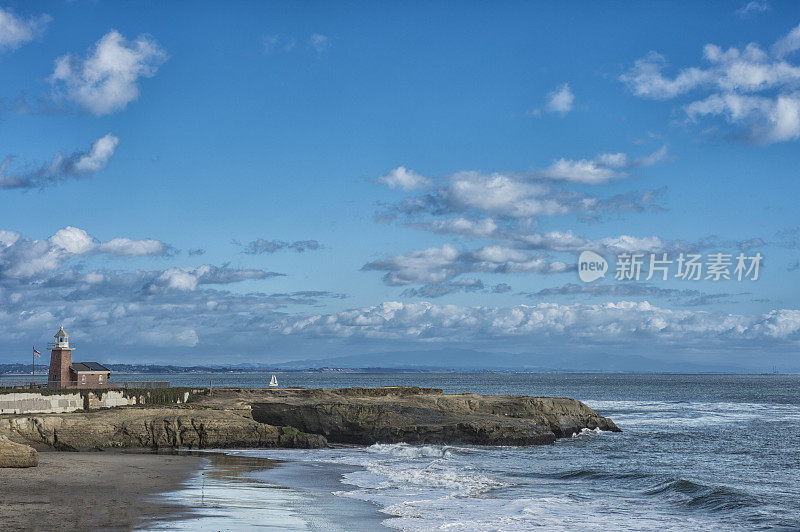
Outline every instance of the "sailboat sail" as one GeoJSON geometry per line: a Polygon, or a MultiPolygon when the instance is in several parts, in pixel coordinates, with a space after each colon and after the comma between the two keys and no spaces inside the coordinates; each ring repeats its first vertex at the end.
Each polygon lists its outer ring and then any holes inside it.
{"type": "Polygon", "coordinates": [[[269,384],[270,387],[277,387],[278,385],[277,379],[275,375],[272,375],[269,384]]]}

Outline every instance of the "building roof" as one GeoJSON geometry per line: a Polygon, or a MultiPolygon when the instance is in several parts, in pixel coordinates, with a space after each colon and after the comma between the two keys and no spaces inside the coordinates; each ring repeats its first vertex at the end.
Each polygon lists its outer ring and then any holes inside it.
{"type": "Polygon", "coordinates": [[[70,365],[70,369],[71,369],[77,373],[82,372],[110,372],[110,370],[104,366],[96,362],[75,362],[70,365]]]}
{"type": "Polygon", "coordinates": [[[68,338],[69,335],[64,331],[63,326],[60,326],[60,328],[58,332],[53,336],[56,338],[68,338]]]}

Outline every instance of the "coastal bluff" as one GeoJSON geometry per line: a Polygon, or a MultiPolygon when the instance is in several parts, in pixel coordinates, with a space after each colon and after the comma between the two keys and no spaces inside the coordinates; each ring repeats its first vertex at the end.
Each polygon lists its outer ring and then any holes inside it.
{"type": "Polygon", "coordinates": [[[304,432],[324,435],[330,442],[368,445],[378,443],[504,445],[535,445],[552,443],[558,438],[571,436],[586,428],[619,432],[619,428],[609,420],[575,399],[520,396],[489,396],[469,394],[445,394],[439,389],[404,387],[384,387],[380,388],[356,388],[325,390],[306,390],[294,389],[276,390],[250,401],[253,419],[267,424],[290,425],[304,432]]]}
{"type": "Polygon", "coordinates": [[[575,399],[521,396],[486,396],[470,394],[445,394],[442,390],[412,387],[380,387],[376,388],[311,389],[216,389],[210,394],[199,394],[186,404],[158,406],[125,406],[94,411],[39,415],[27,414],[0,414],[0,435],[41,449],[76,450],[129,447],[162,448],[318,448],[333,444],[410,443],[415,444],[528,445],[548,444],[586,429],[620,431],[616,424],[575,399]]]}

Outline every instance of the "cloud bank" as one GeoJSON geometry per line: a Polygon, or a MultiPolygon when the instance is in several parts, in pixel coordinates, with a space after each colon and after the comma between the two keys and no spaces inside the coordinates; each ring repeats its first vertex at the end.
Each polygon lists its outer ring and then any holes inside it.
{"type": "Polygon", "coordinates": [[[618,301],[592,305],[545,303],[507,307],[435,305],[427,302],[413,303],[392,302],[330,314],[285,319],[280,322],[280,334],[322,337],[388,339],[412,339],[437,342],[454,340],[522,338],[537,339],[553,338],[570,342],[608,344],[616,342],[648,344],[653,341],[666,345],[678,343],[688,345],[735,344],[754,340],[795,344],[800,340],[800,310],[783,309],[752,316],[689,310],[672,310],[654,306],[647,302],[618,301]]]}

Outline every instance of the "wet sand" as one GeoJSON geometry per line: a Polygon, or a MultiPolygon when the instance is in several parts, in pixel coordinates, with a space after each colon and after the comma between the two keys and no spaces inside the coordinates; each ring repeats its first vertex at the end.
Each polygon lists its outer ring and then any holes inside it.
{"type": "Polygon", "coordinates": [[[293,531],[355,532],[385,529],[381,523],[388,516],[379,511],[379,507],[371,503],[339,496],[333,493],[348,488],[340,482],[342,474],[355,468],[325,463],[307,463],[282,459],[276,460],[263,456],[268,450],[228,450],[223,451],[199,452],[209,458],[202,471],[184,489],[164,495],[164,500],[177,502],[193,510],[191,518],[149,524],[147,529],[197,531],[268,529],[282,532],[293,531]]]}
{"type": "Polygon", "coordinates": [[[178,454],[154,454],[146,452],[108,450],[100,452],[39,452],[39,467],[24,469],[0,469],[0,530],[177,530],[232,530],[262,528],[285,531],[343,531],[378,530],[386,516],[373,504],[335,496],[331,493],[344,488],[339,480],[347,468],[326,464],[307,464],[249,455],[255,451],[183,451],[178,454]]]}
{"type": "Polygon", "coordinates": [[[39,452],[39,467],[23,469],[0,469],[0,527],[4,530],[85,530],[89,529],[122,530],[143,527],[154,521],[166,521],[190,518],[191,508],[164,499],[159,494],[180,489],[197,474],[207,459],[198,456],[141,454],[113,451],[97,452],[39,452]]]}

